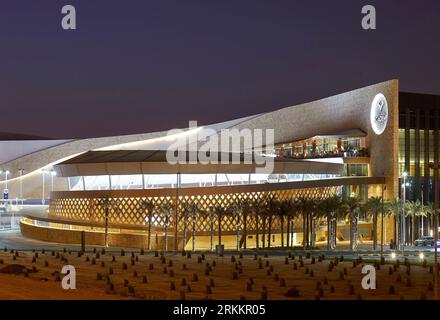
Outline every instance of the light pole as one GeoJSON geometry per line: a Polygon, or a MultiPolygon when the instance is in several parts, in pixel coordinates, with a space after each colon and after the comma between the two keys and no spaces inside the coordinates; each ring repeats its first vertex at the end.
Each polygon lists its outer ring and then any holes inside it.
{"type": "Polygon", "coordinates": [[[403,183],[402,186],[403,190],[402,194],[403,196],[402,209],[401,221],[400,225],[401,233],[400,237],[401,243],[400,242],[401,247],[402,255],[404,251],[405,239],[405,216],[406,212],[405,208],[406,202],[406,181],[407,173],[405,170],[402,174],[403,179],[403,183]]]}
{"type": "Polygon", "coordinates": [[[43,169],[41,170],[42,174],[42,198],[41,202],[43,206],[45,203],[45,177],[46,169],[43,169]]]}
{"type": "Polygon", "coordinates": [[[18,172],[19,170],[20,180],[20,193],[21,207],[23,207],[23,177],[24,169],[19,169],[18,172]]]}
{"type": "Polygon", "coordinates": [[[438,239],[438,196],[439,188],[438,190],[439,176],[438,170],[440,169],[440,163],[429,163],[430,168],[434,169],[434,249],[435,247],[434,254],[434,284],[435,300],[439,299],[438,298],[438,261],[437,263],[438,257],[438,247],[437,243],[438,239]]]}
{"type": "Polygon", "coordinates": [[[54,190],[54,178],[56,175],[56,171],[52,170],[50,171],[51,177],[51,192],[55,191],[54,190]]]}
{"type": "MultiPolygon", "coordinates": [[[[4,170],[0,170],[0,174],[3,173],[5,174],[5,187],[4,191],[3,196],[5,195],[5,191],[8,191],[8,176],[10,173],[10,171],[8,170],[2,171],[4,170]]],[[[5,205],[8,201],[8,199],[4,199],[5,201],[5,205]]],[[[8,193],[9,195],[9,192],[8,193]]]]}

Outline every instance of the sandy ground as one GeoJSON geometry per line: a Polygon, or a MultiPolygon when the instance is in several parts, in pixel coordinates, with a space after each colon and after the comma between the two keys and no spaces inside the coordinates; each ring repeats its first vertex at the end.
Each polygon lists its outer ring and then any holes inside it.
{"type": "Polygon", "coordinates": [[[381,265],[377,273],[377,290],[365,290],[361,288],[362,266],[365,262],[360,262],[355,268],[352,261],[339,262],[331,272],[328,271],[330,260],[319,262],[317,256],[313,264],[311,258],[302,257],[303,263],[302,267],[298,256],[286,259],[287,255],[283,256],[270,256],[259,255],[256,261],[254,255],[234,256],[235,263],[229,254],[222,257],[207,253],[203,261],[200,254],[192,254],[191,258],[175,255],[166,255],[162,258],[151,253],[145,254],[126,252],[124,257],[119,253],[109,253],[101,254],[89,253],[79,257],[77,252],[62,252],[52,255],[51,251],[39,252],[35,262],[31,262],[36,253],[30,252],[18,252],[18,257],[15,253],[1,251],[0,256],[0,270],[9,265],[16,264],[25,265],[30,271],[34,266],[38,271],[25,274],[10,274],[0,273],[0,299],[182,299],[261,299],[263,291],[267,292],[267,299],[316,299],[318,295],[322,299],[420,299],[423,294],[428,300],[433,298],[433,291],[428,287],[434,278],[428,267],[411,265],[409,276],[406,268],[403,264],[389,275],[392,264],[381,265]],[[61,271],[62,266],[67,264],[75,266],[77,275],[77,290],[62,290],[60,279],[56,273],[61,271]],[[297,288],[299,297],[285,297],[286,292],[293,287],[297,288]],[[389,294],[390,286],[394,287],[395,294],[389,294]],[[147,283],[142,280],[145,275],[147,283]],[[175,289],[170,288],[174,282],[175,289]],[[63,257],[68,261],[61,261],[63,257]],[[197,275],[197,282],[193,275],[197,275]]]}

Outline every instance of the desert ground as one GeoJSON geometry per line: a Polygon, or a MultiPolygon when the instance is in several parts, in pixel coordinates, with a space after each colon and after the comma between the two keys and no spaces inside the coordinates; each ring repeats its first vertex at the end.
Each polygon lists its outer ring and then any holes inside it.
{"type": "Polygon", "coordinates": [[[84,254],[67,250],[55,251],[18,251],[6,249],[0,252],[0,299],[173,299],[250,299],[254,300],[265,299],[319,299],[342,300],[434,299],[432,267],[428,265],[389,261],[382,265],[378,262],[371,262],[358,258],[353,261],[339,257],[331,257],[315,254],[301,256],[294,251],[272,252],[226,254],[221,257],[212,253],[173,254],[169,253],[130,251],[106,252],[99,248],[84,254]],[[361,271],[364,264],[375,264],[377,271],[377,288],[373,290],[362,290],[361,282],[363,275],[361,271]],[[73,265],[76,270],[76,290],[66,290],[62,288],[61,281],[65,275],[60,273],[63,265],[73,265]]]}

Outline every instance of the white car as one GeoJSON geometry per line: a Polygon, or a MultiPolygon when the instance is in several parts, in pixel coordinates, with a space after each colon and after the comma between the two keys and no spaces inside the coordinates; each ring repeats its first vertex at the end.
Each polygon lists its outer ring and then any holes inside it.
{"type": "MultiPolygon", "coordinates": [[[[434,238],[430,236],[423,236],[420,238],[415,240],[414,245],[417,246],[434,246],[434,238]]],[[[438,245],[440,242],[437,242],[438,245]]]]}

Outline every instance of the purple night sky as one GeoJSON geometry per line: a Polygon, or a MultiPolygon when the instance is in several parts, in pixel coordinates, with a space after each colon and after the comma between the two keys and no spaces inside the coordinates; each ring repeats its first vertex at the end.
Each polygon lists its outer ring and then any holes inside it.
{"type": "Polygon", "coordinates": [[[227,0],[218,1],[194,0],[121,1],[107,0],[63,0],[53,1],[17,0],[2,2],[0,12],[0,84],[1,132],[23,133],[61,138],[100,136],[147,132],[187,126],[189,120],[197,120],[201,124],[223,121],[309,101],[397,77],[402,91],[440,94],[440,0],[327,1],[227,0]],[[61,6],[73,4],[77,11],[77,31],[61,30],[61,6]],[[377,12],[377,30],[364,31],[361,27],[361,7],[367,4],[375,5],[377,12]]]}

